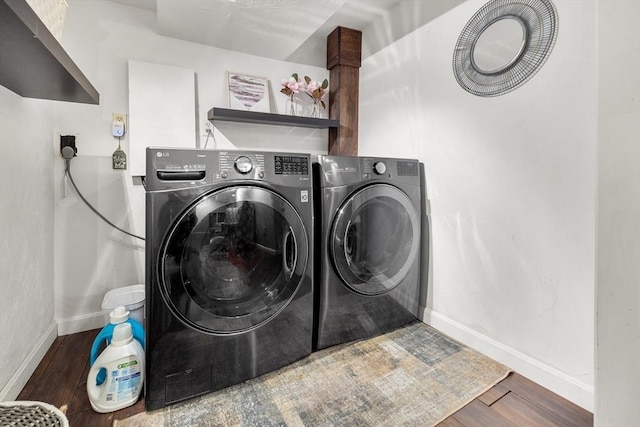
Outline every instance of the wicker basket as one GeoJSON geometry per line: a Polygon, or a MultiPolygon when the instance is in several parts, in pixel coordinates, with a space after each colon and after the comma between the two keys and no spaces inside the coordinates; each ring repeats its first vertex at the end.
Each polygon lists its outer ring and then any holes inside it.
{"type": "Polygon", "coordinates": [[[43,402],[29,401],[16,401],[12,402],[0,402],[0,426],[5,427],[24,427],[28,426],[39,427],[68,427],[69,425],[67,418],[59,409],[49,404],[43,402]]]}

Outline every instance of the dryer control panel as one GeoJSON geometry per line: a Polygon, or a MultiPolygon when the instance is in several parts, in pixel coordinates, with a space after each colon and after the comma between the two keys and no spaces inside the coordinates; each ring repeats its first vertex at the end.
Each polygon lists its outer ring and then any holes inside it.
{"type": "Polygon", "coordinates": [[[419,178],[420,162],[415,159],[407,159],[372,157],[318,155],[314,159],[319,166],[317,178],[320,187],[332,187],[369,182],[387,181],[400,182],[419,186],[419,178]]]}

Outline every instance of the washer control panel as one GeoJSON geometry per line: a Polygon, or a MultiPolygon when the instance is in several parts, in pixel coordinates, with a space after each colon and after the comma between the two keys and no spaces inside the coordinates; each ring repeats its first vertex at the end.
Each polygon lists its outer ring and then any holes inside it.
{"type": "Polygon", "coordinates": [[[292,156],[283,156],[276,155],[274,158],[274,171],[276,175],[309,175],[309,165],[308,158],[304,157],[292,156]]]}
{"type": "Polygon", "coordinates": [[[265,181],[265,185],[269,184],[292,187],[307,188],[311,186],[311,155],[303,153],[269,152],[237,150],[215,150],[150,147],[146,149],[147,173],[144,183],[146,190],[151,191],[201,186],[223,181],[230,182],[255,180],[260,181],[265,181]]]}
{"type": "Polygon", "coordinates": [[[247,153],[219,152],[218,163],[219,168],[218,177],[224,179],[232,177],[244,177],[253,171],[253,177],[264,178],[265,162],[264,155],[255,153],[247,153]]]}

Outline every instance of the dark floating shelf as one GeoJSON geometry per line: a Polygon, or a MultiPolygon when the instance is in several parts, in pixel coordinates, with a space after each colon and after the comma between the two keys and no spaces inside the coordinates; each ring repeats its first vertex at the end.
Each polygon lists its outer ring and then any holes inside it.
{"type": "Polygon", "coordinates": [[[226,121],[246,123],[288,126],[315,128],[335,128],[339,127],[339,121],[332,119],[315,118],[258,112],[245,111],[241,110],[220,108],[215,107],[208,111],[208,120],[212,122],[217,121],[226,121]]]}
{"type": "Polygon", "coordinates": [[[99,94],[25,0],[0,0],[0,84],[10,90],[24,97],[92,104],[99,104],[99,94]]]}

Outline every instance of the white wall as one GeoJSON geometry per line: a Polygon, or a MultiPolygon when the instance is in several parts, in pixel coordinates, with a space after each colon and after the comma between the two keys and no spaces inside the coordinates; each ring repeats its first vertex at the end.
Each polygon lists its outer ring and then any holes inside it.
{"type": "Polygon", "coordinates": [[[54,237],[53,161],[54,153],[50,145],[53,125],[52,102],[22,98],[4,87],[0,88],[0,205],[0,401],[14,400],[57,335],[54,313],[53,259],[54,237]]]}
{"type": "Polygon", "coordinates": [[[598,8],[599,114],[598,166],[597,279],[596,397],[595,422],[597,426],[611,426],[630,427],[640,425],[640,319],[640,81],[638,77],[640,73],[640,3],[636,0],[598,1],[598,8]]]}
{"type": "MultiPolygon", "coordinates": [[[[74,1],[70,4],[65,23],[63,45],[100,92],[101,101],[99,106],[60,104],[56,110],[56,132],[77,135],[78,156],[71,163],[72,176],[88,200],[117,225],[138,235],[144,236],[144,187],[133,184],[129,171],[115,171],[111,169],[111,156],[118,143],[110,134],[112,112],[128,113],[127,61],[131,59],[192,69],[196,73],[199,133],[203,146],[207,111],[213,107],[227,107],[225,72],[230,71],[265,77],[270,80],[272,112],[282,112],[286,97],[279,93],[280,81],[295,72],[321,80],[328,77],[328,71],[321,68],[272,60],[159,36],[155,30],[155,13],[104,1],[74,1]]],[[[55,300],[55,315],[61,335],[102,326],[101,304],[105,293],[112,289],[144,282],[144,244],[110,228],[81,203],[71,188],[63,185],[63,163],[58,161],[53,178],[56,187],[55,300]]],[[[327,129],[322,130],[216,122],[215,140],[208,140],[208,148],[231,148],[326,153],[327,129]]],[[[125,135],[122,148],[129,154],[129,136],[125,135]]],[[[134,125],[135,117],[129,117],[129,121],[134,125]]]]}
{"type": "Polygon", "coordinates": [[[594,364],[594,288],[596,160],[597,148],[597,105],[596,4],[591,1],[556,1],[560,21],[557,43],[547,63],[528,83],[511,93],[491,99],[471,95],[458,86],[452,71],[453,50],[461,29],[486,0],[470,0],[362,62],[361,77],[359,139],[360,155],[390,155],[416,157],[425,163],[432,214],[432,269],[424,320],[589,410],[593,410],[594,364]]]}
{"type": "MultiPolygon", "coordinates": [[[[426,163],[433,218],[434,262],[425,316],[428,321],[590,410],[593,406],[593,328],[596,153],[599,149],[598,206],[598,357],[596,425],[638,425],[639,345],[638,340],[638,187],[638,95],[637,1],[598,2],[555,1],[560,15],[559,40],[548,62],[532,80],[515,92],[493,99],[475,98],[458,88],[451,73],[452,49],[462,26],[484,2],[472,0],[368,59],[361,69],[360,154],[388,155],[418,157],[426,163]],[[634,29],[623,41],[620,28],[634,29]]],[[[72,0],[62,43],[101,93],[101,106],[94,106],[24,99],[0,86],[0,234],[0,400],[14,398],[55,337],[54,286],[55,281],[55,314],[63,333],[99,326],[101,298],[108,289],[144,281],[142,245],[109,229],[84,207],[63,183],[62,162],[57,155],[60,134],[77,134],[80,153],[72,164],[75,179],[87,197],[120,226],[144,233],[144,191],[125,173],[110,170],[110,157],[116,145],[109,133],[112,112],[128,112],[126,61],[130,58],[193,68],[198,73],[201,128],[210,106],[225,106],[224,71],[240,71],[268,77],[273,85],[294,71],[324,78],[326,70],[283,63],[159,37],[152,13],[102,2],[72,0]]],[[[323,152],[327,132],[221,123],[217,132],[219,148],[234,142],[241,148],[281,148],[310,152],[323,152]]],[[[279,110],[285,101],[273,86],[273,106],[279,110]]]]}

